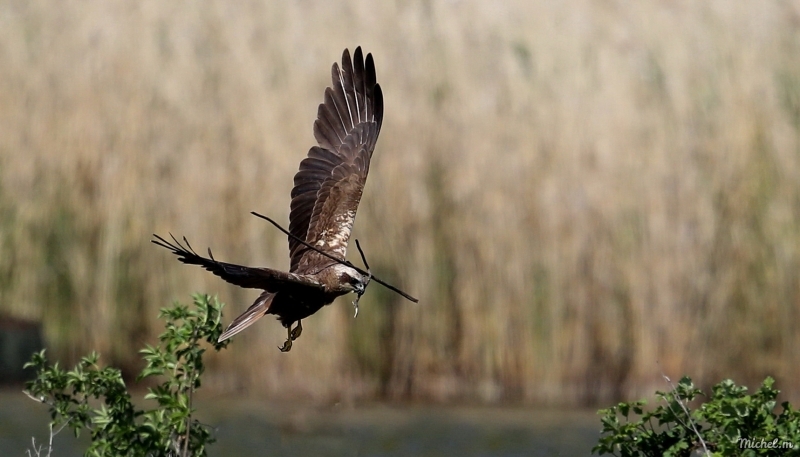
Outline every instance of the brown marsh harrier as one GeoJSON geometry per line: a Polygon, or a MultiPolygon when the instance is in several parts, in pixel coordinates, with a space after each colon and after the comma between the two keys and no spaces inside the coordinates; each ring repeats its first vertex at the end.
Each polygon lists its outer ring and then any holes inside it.
{"type": "Polygon", "coordinates": [[[348,49],[343,52],[341,69],[335,62],[332,68],[332,86],[327,88],[314,125],[314,134],[318,145],[311,148],[295,176],[291,199],[289,232],[284,230],[269,218],[257,214],[288,234],[291,265],[289,273],[267,268],[248,267],[216,261],[209,249],[209,258],[198,255],[184,238],[185,247],[173,237],[174,244],[157,235],[153,243],[171,250],[183,263],[201,266],[230,283],[242,287],[264,290],[251,306],[232,322],[219,338],[221,342],[244,330],[266,314],[276,314],[289,335],[280,351],[288,352],[302,331],[301,320],[315,313],[341,295],[355,291],[357,298],[353,303],[357,312],[358,301],[370,280],[375,280],[413,301],[417,300],[376,278],[370,272],[357,268],[345,259],[347,247],[383,118],[383,95],[378,84],[372,54],[364,58],[359,46],[351,59],[348,49]]]}

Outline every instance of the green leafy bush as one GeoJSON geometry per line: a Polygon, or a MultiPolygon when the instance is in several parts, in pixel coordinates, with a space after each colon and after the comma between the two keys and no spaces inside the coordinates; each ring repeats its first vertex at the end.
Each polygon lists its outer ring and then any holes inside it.
{"type": "Polygon", "coordinates": [[[163,377],[163,382],[151,388],[145,398],[156,400],[157,407],[147,410],[135,409],[120,370],[110,367],[99,367],[97,353],[84,357],[70,372],[60,368],[58,362],[50,366],[43,351],[34,355],[26,367],[33,367],[37,373],[36,379],[26,384],[26,394],[48,405],[52,416],[51,428],[69,426],[77,437],[83,428],[89,431],[92,443],[85,455],[92,456],[206,456],[206,446],[215,442],[208,429],[192,418],[192,396],[201,385],[201,376],[204,371],[202,342],[206,341],[217,351],[226,347],[227,342],[216,342],[222,331],[220,321],[222,304],[210,296],[193,295],[194,309],[178,304],[161,310],[160,318],[166,318],[166,331],[159,336],[160,343],[157,347],[148,346],[140,352],[147,364],[136,380],[156,376],[163,377]]]}
{"type": "Polygon", "coordinates": [[[778,390],[774,389],[774,380],[768,377],[754,394],[748,396],[746,386],[737,386],[730,379],[713,386],[711,396],[694,410],[690,409],[689,404],[704,393],[694,386],[690,378],[684,376],[670,392],[656,392],[661,404],[651,411],[644,412],[645,400],[622,404],[601,410],[603,429],[599,444],[593,448],[593,452],[623,457],[636,456],[679,456],[702,455],[725,456],[785,456],[800,455],[800,411],[796,410],[787,402],[781,404],[782,410],[779,414],[775,413],[778,390]]]}

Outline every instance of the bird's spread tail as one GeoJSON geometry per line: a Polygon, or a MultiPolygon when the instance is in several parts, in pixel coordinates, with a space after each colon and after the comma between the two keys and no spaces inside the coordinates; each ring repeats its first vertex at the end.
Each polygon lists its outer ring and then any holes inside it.
{"type": "Polygon", "coordinates": [[[271,293],[264,291],[257,299],[247,310],[233,321],[222,334],[217,341],[221,342],[237,334],[250,326],[265,315],[275,296],[275,293],[271,293]]]}

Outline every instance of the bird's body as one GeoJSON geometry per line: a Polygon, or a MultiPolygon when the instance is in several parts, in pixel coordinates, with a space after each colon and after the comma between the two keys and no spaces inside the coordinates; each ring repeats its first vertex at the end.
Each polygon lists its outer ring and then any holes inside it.
{"type": "Polygon", "coordinates": [[[266,314],[275,314],[289,333],[282,350],[287,352],[302,330],[300,321],[316,312],[339,296],[352,292],[361,295],[372,277],[355,268],[345,261],[346,250],[369,169],[370,162],[380,130],[383,116],[383,96],[376,77],[372,56],[368,54],[365,61],[359,46],[351,59],[348,49],[343,52],[341,69],[334,63],[332,70],[332,86],[327,88],[314,125],[314,132],[318,145],[311,148],[295,176],[292,192],[289,232],[290,269],[289,273],[267,268],[248,267],[216,261],[210,253],[208,258],[198,255],[187,242],[185,247],[173,238],[174,243],[157,236],[153,242],[172,251],[182,262],[201,266],[227,281],[240,287],[260,289],[264,291],[244,313],[235,319],[221,336],[220,341],[227,339],[247,328],[266,314]]]}
{"type": "MultiPolygon", "coordinates": [[[[363,291],[361,284],[365,283],[365,278],[354,270],[342,273],[348,267],[338,264],[334,264],[315,274],[307,274],[306,277],[314,279],[320,283],[323,289],[306,289],[296,292],[285,290],[274,293],[264,291],[251,308],[257,308],[261,300],[266,303],[260,307],[265,311],[258,316],[266,314],[275,314],[283,325],[288,328],[292,324],[312,315],[326,305],[330,304],[338,297],[347,293],[363,291]],[[343,275],[353,279],[342,280],[343,275]]],[[[232,332],[235,328],[233,323],[226,331],[226,333],[232,332]]]]}

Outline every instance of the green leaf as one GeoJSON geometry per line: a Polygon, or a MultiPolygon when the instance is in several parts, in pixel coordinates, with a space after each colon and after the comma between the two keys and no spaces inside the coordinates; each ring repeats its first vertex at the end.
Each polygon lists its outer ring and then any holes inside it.
{"type": "Polygon", "coordinates": [[[610,453],[618,456],[683,455],[696,455],[699,441],[695,429],[710,446],[716,456],[739,455],[788,455],[785,450],[769,450],[739,449],[739,438],[771,441],[776,439],[791,443],[800,443],[800,413],[787,402],[782,403],[782,411],[779,415],[774,412],[778,392],[771,377],[764,381],[758,391],[752,395],[748,395],[746,387],[737,385],[729,378],[712,387],[712,395],[707,397],[693,385],[692,380],[684,376],[670,392],[656,392],[660,404],[652,411],[643,414],[644,402],[622,403],[599,411],[603,425],[602,434],[592,452],[603,454],[610,453]],[[683,408],[688,408],[688,402],[699,396],[704,396],[707,400],[686,415],[683,408]],[[621,425],[617,416],[618,411],[627,420],[621,425]]]}
{"type": "Polygon", "coordinates": [[[27,392],[48,404],[53,424],[65,424],[78,436],[84,427],[90,430],[91,444],[85,455],[168,455],[174,436],[185,436],[187,422],[191,424],[189,428],[189,450],[191,455],[204,455],[207,445],[215,441],[207,430],[191,419],[193,411],[189,404],[190,395],[200,387],[204,367],[202,358],[206,349],[199,344],[204,341],[210,343],[218,352],[228,344],[217,344],[216,340],[222,331],[220,315],[222,304],[206,295],[193,295],[195,305],[192,309],[180,304],[162,310],[160,316],[165,319],[165,331],[160,337],[158,346],[147,345],[140,353],[147,364],[137,379],[156,376],[162,377],[162,383],[149,388],[145,399],[157,401],[158,407],[150,410],[137,410],[133,405],[120,371],[113,367],[101,368],[97,365],[100,356],[94,352],[82,358],[71,371],[62,370],[57,362],[51,366],[47,363],[44,351],[34,353],[25,367],[36,369],[36,378],[26,384],[27,392]],[[101,403],[99,408],[91,409],[88,402],[89,397],[99,399],[101,403]]]}

